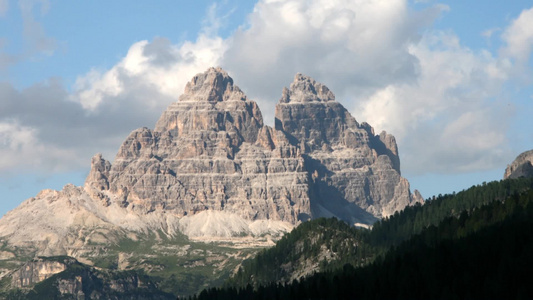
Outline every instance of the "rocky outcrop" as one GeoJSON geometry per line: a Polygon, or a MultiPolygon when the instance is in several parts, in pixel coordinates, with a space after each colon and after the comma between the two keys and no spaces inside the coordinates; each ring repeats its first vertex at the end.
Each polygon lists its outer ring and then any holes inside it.
{"type": "Polygon", "coordinates": [[[360,123],[339,103],[327,87],[304,75],[298,73],[289,89],[285,88],[276,109],[275,129],[265,125],[259,107],[239,89],[224,70],[211,68],[204,73],[196,75],[187,85],[184,94],[163,113],[154,129],[141,128],[134,131],[124,140],[112,164],[98,154],[91,160],[91,170],[83,187],[68,185],[61,191],[45,191],[23,203],[0,220],[1,239],[20,249],[33,249],[39,255],[68,255],[79,257],[97,245],[114,243],[123,236],[139,233],[160,232],[172,237],[182,232],[191,238],[225,237],[281,235],[302,221],[323,216],[335,216],[352,224],[369,224],[406,206],[423,200],[418,193],[411,194],[408,181],[401,177],[398,150],[394,137],[386,132],[377,135],[368,123],[360,123]]]}
{"type": "Polygon", "coordinates": [[[533,150],[529,150],[518,155],[516,159],[509,165],[507,167],[504,174],[504,179],[512,178],[529,177],[533,177],[533,150]]]}
{"type": "Polygon", "coordinates": [[[22,294],[32,294],[31,299],[176,299],[173,295],[161,292],[150,278],[145,275],[140,275],[133,271],[124,272],[113,270],[102,270],[82,264],[75,259],[67,257],[51,257],[49,258],[38,258],[28,262],[21,268],[11,275],[12,286],[23,290],[22,294]],[[39,289],[33,289],[36,283],[40,283],[39,289]]]}
{"type": "Polygon", "coordinates": [[[25,264],[11,275],[12,280],[11,283],[13,287],[20,288],[25,288],[31,286],[44,280],[58,273],[63,272],[66,268],[68,262],[61,262],[59,261],[41,258],[38,258],[25,264]]]}

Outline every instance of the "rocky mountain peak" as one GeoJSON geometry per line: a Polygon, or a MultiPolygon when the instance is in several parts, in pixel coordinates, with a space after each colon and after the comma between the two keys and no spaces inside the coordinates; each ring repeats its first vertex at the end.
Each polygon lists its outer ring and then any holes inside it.
{"type": "Polygon", "coordinates": [[[86,184],[98,190],[105,190],[109,189],[109,184],[108,180],[109,176],[109,172],[111,169],[111,163],[103,158],[102,153],[97,153],[99,154],[94,155],[91,161],[91,169],[89,174],[86,179],[86,184]]]}
{"type": "MultiPolygon", "coordinates": [[[[246,97],[239,87],[233,84],[233,80],[222,68],[209,68],[206,72],[195,75],[185,88],[185,92],[180,96],[178,101],[171,104],[158,121],[155,128],[155,132],[169,132],[174,137],[211,132],[226,132],[231,135],[232,145],[240,145],[241,141],[255,142],[259,130],[263,125],[262,115],[256,103],[246,97]]],[[[197,139],[199,137],[190,137],[197,139]]]]}
{"type": "Polygon", "coordinates": [[[303,152],[324,148],[339,144],[354,144],[354,146],[362,145],[368,141],[365,130],[362,130],[356,120],[351,115],[339,102],[335,101],[335,96],[326,85],[318,82],[308,76],[301,74],[297,74],[291,84],[289,89],[285,88],[282,93],[282,97],[276,107],[275,116],[276,116],[275,125],[276,129],[286,132],[300,144],[303,152]],[[353,133],[353,131],[361,131],[361,136],[347,136],[347,130],[353,133]],[[357,142],[359,139],[361,143],[357,142]]]}
{"type": "Polygon", "coordinates": [[[297,73],[294,78],[294,81],[290,84],[290,89],[284,88],[282,92],[282,97],[280,100],[281,103],[290,103],[321,102],[334,101],[335,99],[334,93],[330,91],[329,88],[322,84],[317,82],[312,78],[306,75],[299,73],[297,73]]]}
{"type": "Polygon", "coordinates": [[[0,238],[15,246],[31,244],[36,254],[76,255],[89,243],[85,233],[89,232],[102,244],[117,242],[112,237],[134,232],[162,232],[171,237],[179,233],[202,240],[225,238],[232,240],[242,237],[257,239],[268,236],[277,237],[302,222],[314,218],[335,216],[352,224],[368,224],[422,200],[419,194],[410,192],[408,181],[400,175],[398,151],[394,137],[384,132],[377,136],[370,125],[358,122],[336,99],[326,86],[305,75],[297,74],[289,89],[285,89],[281,100],[276,107],[276,128],[264,125],[259,107],[240,90],[226,72],[219,68],[210,68],[206,72],[198,74],[188,83],[183,95],[163,112],[154,129],[142,128],[135,130],[125,139],[112,164],[97,153],[91,160],[91,169],[84,187],[66,186],[62,191],[44,192],[28,200],[0,220],[0,238]]]}
{"type": "Polygon", "coordinates": [[[219,67],[215,68],[209,68],[206,72],[195,75],[186,85],[184,93],[180,97],[179,101],[193,101],[216,102],[227,101],[246,100],[246,96],[238,87],[233,85],[233,80],[224,70],[219,67]]]}
{"type": "Polygon", "coordinates": [[[507,167],[504,174],[504,179],[512,178],[529,177],[533,177],[533,149],[528,151],[524,152],[517,156],[515,160],[509,165],[507,167]]]}

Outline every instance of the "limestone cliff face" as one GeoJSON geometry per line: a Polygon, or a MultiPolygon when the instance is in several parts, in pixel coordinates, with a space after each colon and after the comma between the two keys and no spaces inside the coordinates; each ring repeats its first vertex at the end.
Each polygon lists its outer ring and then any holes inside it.
{"type": "Polygon", "coordinates": [[[400,176],[400,166],[397,146],[393,136],[383,132],[376,136],[372,127],[366,123],[359,124],[341,104],[335,101],[335,96],[327,87],[304,75],[297,74],[289,89],[285,88],[276,109],[276,129],[287,133],[293,143],[298,145],[306,161],[306,168],[311,175],[311,202],[314,217],[334,215],[353,223],[370,223],[377,218],[387,216],[408,205],[422,200],[418,197],[412,195],[409,190],[409,182],[400,176]]]}
{"type": "MultiPolygon", "coordinates": [[[[176,299],[171,295],[159,291],[156,286],[148,277],[132,272],[122,272],[114,270],[104,270],[81,264],[73,258],[65,257],[52,257],[50,258],[37,258],[24,264],[20,269],[11,274],[11,286],[22,290],[23,295],[34,292],[33,298],[37,295],[49,299],[50,295],[55,295],[54,299],[176,299]],[[32,290],[37,283],[42,283],[38,291],[32,290]]],[[[20,299],[25,298],[19,295],[20,299]]]]}
{"type": "Polygon", "coordinates": [[[11,283],[13,287],[19,288],[23,288],[27,287],[32,286],[36,283],[40,282],[58,273],[63,272],[66,268],[66,264],[62,262],[42,259],[43,258],[38,258],[25,264],[11,275],[12,280],[11,283]]]}
{"type": "Polygon", "coordinates": [[[7,214],[0,221],[0,238],[22,249],[34,249],[38,255],[68,255],[80,257],[99,244],[111,243],[128,234],[159,230],[170,236],[181,232],[193,238],[278,235],[289,230],[301,221],[322,216],[336,216],[351,223],[371,224],[377,219],[422,199],[418,193],[411,194],[407,180],[401,177],[397,145],[393,136],[384,132],[377,136],[370,125],[358,122],[335,98],[334,94],[325,86],[304,75],[298,74],[289,89],[284,89],[276,111],[275,129],[264,125],[261,113],[256,103],[248,98],[233,82],[226,72],[218,68],[211,68],[204,73],[196,75],[187,85],[184,94],[163,113],[154,129],[141,128],[134,131],[124,140],[112,164],[99,154],[92,158],[91,170],[83,187],[67,186],[61,191],[44,191],[7,214]]]}
{"type": "MultiPolygon", "coordinates": [[[[233,85],[233,81],[222,69],[209,69],[206,73],[197,75],[188,83],[184,94],[163,113],[154,130],[144,128],[134,131],[122,145],[109,172],[109,192],[120,196],[118,200],[123,207],[143,214],[163,210],[171,212],[180,218],[193,216],[204,211],[217,211],[237,215],[248,221],[263,219],[288,222],[294,224],[310,215],[308,177],[304,165],[304,159],[299,155],[297,146],[291,144],[283,132],[275,131],[263,124],[261,113],[256,103],[248,99],[240,89],[233,85]]],[[[105,187],[103,183],[97,182],[96,186],[105,187]]]]}
{"type": "Polygon", "coordinates": [[[512,178],[529,177],[533,177],[533,150],[529,150],[520,154],[511,164],[507,166],[504,175],[504,179],[512,178]]]}

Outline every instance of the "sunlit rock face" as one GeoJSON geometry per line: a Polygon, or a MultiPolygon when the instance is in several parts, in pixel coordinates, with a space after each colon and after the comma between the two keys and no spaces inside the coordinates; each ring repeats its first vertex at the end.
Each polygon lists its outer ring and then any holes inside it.
{"type": "Polygon", "coordinates": [[[276,109],[275,129],[286,133],[293,144],[297,145],[306,161],[306,169],[310,175],[312,188],[310,193],[313,217],[334,215],[352,223],[360,222],[368,224],[377,218],[387,216],[413,203],[422,201],[420,194],[412,195],[409,190],[409,182],[400,176],[400,165],[397,146],[393,136],[384,132],[376,136],[372,127],[366,123],[359,124],[347,110],[335,100],[334,94],[324,85],[305,75],[297,74],[289,89],[285,88],[276,109]]]}
{"type": "Polygon", "coordinates": [[[504,175],[504,179],[512,178],[529,177],[533,177],[533,150],[529,150],[520,154],[511,164],[507,166],[504,175]]]}
{"type": "Polygon", "coordinates": [[[125,236],[134,238],[135,234],[159,231],[171,236],[181,233],[198,239],[250,237],[270,235],[279,236],[301,222],[316,217],[335,216],[352,224],[371,224],[378,219],[421,200],[419,193],[410,193],[408,181],[401,177],[397,145],[393,136],[384,132],[377,136],[370,125],[358,122],[335,98],[334,94],[324,85],[302,74],[297,74],[289,89],[284,89],[276,109],[275,129],[265,125],[258,105],[243,93],[223,69],[211,68],[191,79],[177,102],[171,104],[158,121],[154,129],[141,128],[134,131],[124,140],[112,164],[99,154],[92,157],[91,170],[83,187],[67,186],[61,191],[44,191],[35,197],[27,200],[0,220],[0,238],[13,245],[23,246],[42,255],[70,255],[78,258],[92,249],[86,245],[116,242],[125,236]]]}
{"type": "Polygon", "coordinates": [[[260,219],[268,219],[293,224],[310,217],[309,184],[303,158],[299,153],[297,145],[292,145],[284,133],[264,125],[260,110],[255,102],[248,99],[224,70],[212,68],[205,73],[196,75],[187,85],[184,94],[163,113],[154,130],[144,128],[133,132],[122,145],[109,172],[109,190],[115,195],[121,196],[118,200],[123,207],[142,214],[158,211],[170,212],[179,218],[193,216],[204,211],[221,211],[234,218],[242,218],[248,222],[260,219]]]}

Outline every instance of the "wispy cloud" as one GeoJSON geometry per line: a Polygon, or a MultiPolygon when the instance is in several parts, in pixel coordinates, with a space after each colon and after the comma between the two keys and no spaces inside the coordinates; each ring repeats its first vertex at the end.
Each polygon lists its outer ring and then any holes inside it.
{"type": "Polygon", "coordinates": [[[50,5],[49,0],[19,0],[19,7],[22,15],[23,25],[23,34],[30,47],[29,52],[33,54],[36,53],[43,53],[50,56],[54,51],[56,47],[56,43],[54,39],[46,35],[45,31],[41,23],[36,20],[35,15],[35,10],[40,7],[38,16],[43,16],[48,12],[50,5]]]}
{"type": "Polygon", "coordinates": [[[9,0],[0,0],[0,17],[4,17],[6,14],[9,8],[9,0]]]}
{"type": "MultiPolygon", "coordinates": [[[[50,56],[55,52],[57,45],[55,39],[47,35],[39,19],[47,14],[50,4],[48,0],[19,0],[18,4],[22,19],[23,30],[21,34],[24,40],[24,46],[15,54],[7,52],[6,49],[10,42],[7,38],[0,39],[0,70],[4,70],[11,66],[29,59],[34,59],[40,55],[50,56]]],[[[9,0],[0,0],[0,17],[4,17],[9,9],[9,0]]]]}

